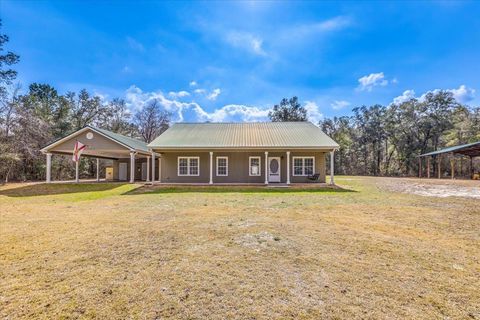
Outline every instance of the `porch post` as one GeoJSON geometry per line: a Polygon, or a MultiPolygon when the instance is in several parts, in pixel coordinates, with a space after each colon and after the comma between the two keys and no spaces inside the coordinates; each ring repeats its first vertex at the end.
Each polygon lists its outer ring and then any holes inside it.
{"type": "Polygon", "coordinates": [[[130,183],[134,183],[135,179],[135,153],[136,152],[132,151],[130,153],[130,183]]]}
{"type": "Polygon", "coordinates": [[[288,186],[290,183],[290,151],[288,151],[286,152],[287,156],[287,182],[286,182],[288,186]]]}
{"type": "Polygon", "coordinates": [[[330,153],[330,184],[333,185],[334,185],[334,151],[333,149],[330,153]]]}
{"type": "Polygon", "coordinates": [[[210,167],[209,180],[209,184],[212,185],[213,183],[213,152],[209,152],[210,158],[210,167]]]}
{"type": "Polygon", "coordinates": [[[46,183],[51,183],[51,161],[52,155],[51,153],[47,153],[46,156],[46,183]]]}
{"type": "Polygon", "coordinates": [[[75,178],[75,182],[78,183],[79,183],[79,163],[80,159],[77,159],[79,160],[75,162],[75,171],[76,169],[75,178]]]}
{"type": "Polygon", "coordinates": [[[150,180],[150,156],[147,156],[147,166],[146,164],[147,169],[146,178],[146,182],[149,182],[150,180]]]}
{"type": "Polygon", "coordinates": [[[159,175],[158,182],[161,182],[162,179],[161,178],[162,173],[161,168],[162,168],[162,164],[163,158],[162,160],[162,156],[161,154],[158,158],[158,171],[159,175]]]}
{"type": "Polygon", "coordinates": [[[96,181],[99,182],[100,180],[100,160],[98,157],[96,160],[96,181]]]}
{"type": "Polygon", "coordinates": [[[269,172],[268,167],[268,151],[266,151],[265,154],[265,171],[264,169],[265,175],[265,184],[268,185],[268,170],[269,172]]]}
{"type": "Polygon", "coordinates": [[[152,177],[151,179],[152,185],[155,181],[155,153],[153,152],[151,153],[152,163],[152,177]]]}
{"type": "Polygon", "coordinates": [[[427,156],[427,178],[430,178],[430,156],[427,156]]]}

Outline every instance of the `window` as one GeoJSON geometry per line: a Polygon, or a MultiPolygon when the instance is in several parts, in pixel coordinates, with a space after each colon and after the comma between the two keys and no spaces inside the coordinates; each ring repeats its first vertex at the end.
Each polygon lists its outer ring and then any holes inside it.
{"type": "Polygon", "coordinates": [[[259,157],[249,157],[249,176],[260,176],[261,174],[261,158],[259,157]]]}
{"type": "Polygon", "coordinates": [[[293,175],[296,176],[306,176],[313,175],[315,170],[314,165],[314,157],[293,157],[293,175]]]}
{"type": "Polygon", "coordinates": [[[178,157],[178,176],[199,176],[199,157],[178,157]]]}
{"type": "Polygon", "coordinates": [[[217,157],[216,160],[216,175],[219,176],[228,176],[228,157],[217,157]]]}

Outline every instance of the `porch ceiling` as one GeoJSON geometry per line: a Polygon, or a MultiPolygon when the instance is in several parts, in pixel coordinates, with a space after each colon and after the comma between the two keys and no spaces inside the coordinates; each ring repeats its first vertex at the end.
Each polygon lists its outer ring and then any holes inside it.
{"type": "MultiPolygon", "coordinates": [[[[130,151],[126,150],[122,151],[122,150],[87,150],[81,154],[82,157],[91,157],[107,159],[113,159],[113,160],[125,158],[130,158],[130,151]]],[[[72,156],[72,150],[55,150],[50,153],[55,154],[68,156],[72,156]]],[[[145,154],[137,153],[135,157],[138,159],[148,157],[145,154]]]]}

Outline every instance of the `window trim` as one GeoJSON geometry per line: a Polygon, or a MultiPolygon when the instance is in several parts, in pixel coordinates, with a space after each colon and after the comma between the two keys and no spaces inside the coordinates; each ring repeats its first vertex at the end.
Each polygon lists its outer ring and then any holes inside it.
{"type": "Polygon", "coordinates": [[[228,176],[229,166],[228,156],[217,156],[216,159],[216,176],[220,176],[224,177],[228,176]],[[219,174],[219,170],[218,172],[219,166],[219,159],[225,159],[226,161],[226,174],[219,174]]]}
{"type": "Polygon", "coordinates": [[[295,176],[310,176],[307,174],[305,174],[305,159],[312,159],[312,165],[313,163],[312,170],[312,175],[316,174],[315,173],[315,156],[296,156],[292,157],[292,175],[295,176]],[[302,170],[302,174],[295,174],[295,160],[297,159],[301,159],[302,161],[302,167],[301,165],[302,170]]]}
{"type": "Polygon", "coordinates": [[[252,177],[260,176],[262,175],[261,170],[261,162],[262,164],[261,157],[259,156],[250,156],[249,159],[249,176],[254,176],[252,177]],[[250,172],[252,172],[251,170],[252,166],[251,163],[251,159],[258,159],[259,161],[259,166],[258,164],[259,170],[258,174],[255,175],[250,172]]]}
{"type": "Polygon", "coordinates": [[[178,156],[177,159],[177,175],[180,176],[200,176],[200,157],[196,156],[178,156]],[[192,159],[197,159],[198,167],[197,174],[190,174],[190,160],[192,159]],[[180,159],[187,159],[187,174],[181,174],[180,171],[180,159]]]}

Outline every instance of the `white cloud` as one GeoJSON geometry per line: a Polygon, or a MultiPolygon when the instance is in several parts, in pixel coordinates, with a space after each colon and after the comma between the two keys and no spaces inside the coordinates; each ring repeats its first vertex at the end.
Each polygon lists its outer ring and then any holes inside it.
{"type": "Polygon", "coordinates": [[[125,73],[131,73],[132,71],[132,70],[129,66],[125,66],[122,68],[122,72],[125,73]]]}
{"type": "Polygon", "coordinates": [[[306,103],[304,107],[307,111],[307,115],[309,120],[313,123],[316,124],[324,117],[320,110],[319,106],[314,102],[312,101],[305,101],[306,103]]]}
{"type": "Polygon", "coordinates": [[[216,98],[220,95],[221,91],[219,88],[217,88],[213,90],[206,98],[210,100],[216,100],[216,98]]]}
{"type": "Polygon", "coordinates": [[[326,35],[330,33],[344,29],[352,24],[352,20],[348,17],[344,16],[338,16],[327,20],[316,22],[305,23],[297,25],[289,25],[276,31],[271,40],[277,43],[291,45],[292,42],[298,45],[299,41],[306,41],[304,40],[312,41],[311,37],[315,37],[315,41],[318,41],[320,36],[326,35]]]}
{"type": "Polygon", "coordinates": [[[166,98],[161,91],[148,92],[144,92],[139,88],[135,86],[131,86],[125,93],[125,98],[127,105],[131,111],[135,112],[146,104],[156,101],[167,111],[171,112],[173,122],[182,122],[186,121],[199,122],[212,121],[216,122],[235,121],[264,121],[268,120],[268,115],[269,109],[264,109],[258,107],[232,104],[224,106],[211,112],[206,112],[197,102],[183,102],[173,99],[166,98]]]}
{"type": "Polygon", "coordinates": [[[263,44],[263,40],[257,36],[249,33],[243,32],[238,32],[234,31],[236,32],[231,32],[226,35],[226,40],[229,44],[233,46],[247,51],[254,54],[262,56],[266,56],[267,55],[262,46],[263,44]]]}
{"type": "Polygon", "coordinates": [[[414,98],[415,98],[415,94],[414,90],[405,90],[402,95],[394,98],[393,101],[394,104],[400,104],[404,102],[408,101],[414,98]]]}
{"type": "Polygon", "coordinates": [[[196,89],[195,88],[194,93],[199,94],[205,94],[206,92],[206,90],[204,89],[196,89]]]}
{"type": "Polygon", "coordinates": [[[453,93],[454,98],[463,103],[473,100],[475,97],[475,89],[469,88],[464,85],[461,85],[458,89],[453,89],[447,90],[453,93]]]}
{"type": "Polygon", "coordinates": [[[428,93],[437,93],[441,91],[446,91],[452,93],[454,98],[459,102],[464,103],[468,102],[474,99],[476,91],[472,88],[470,88],[465,85],[461,85],[455,89],[436,89],[428,91],[420,96],[421,97],[416,97],[414,90],[408,90],[404,91],[402,95],[397,97],[393,99],[393,104],[399,104],[414,98],[417,98],[419,101],[423,101],[428,93]]]}
{"type": "Polygon", "coordinates": [[[131,37],[127,37],[127,43],[130,48],[134,50],[142,52],[145,51],[143,44],[142,44],[133,38],[131,37]]]}
{"type": "Polygon", "coordinates": [[[182,91],[176,92],[172,91],[168,93],[170,94],[169,95],[174,98],[180,98],[185,97],[190,95],[190,93],[186,91],[182,91]]]}
{"type": "Polygon", "coordinates": [[[334,110],[339,110],[344,108],[350,105],[350,102],[343,100],[335,100],[331,105],[334,110]]]}
{"type": "Polygon", "coordinates": [[[372,73],[368,75],[362,77],[358,79],[359,85],[358,89],[362,91],[366,90],[367,91],[372,91],[373,88],[377,86],[385,86],[388,84],[388,80],[386,80],[383,72],[378,72],[380,73],[372,73]]]}
{"type": "Polygon", "coordinates": [[[217,122],[242,121],[253,122],[264,121],[268,120],[268,114],[269,110],[251,106],[240,105],[230,104],[216,110],[209,115],[210,121],[217,122]]]}
{"type": "Polygon", "coordinates": [[[333,31],[345,28],[351,24],[351,20],[347,17],[342,16],[338,16],[333,18],[323,21],[315,23],[307,24],[302,25],[296,28],[295,32],[304,34],[311,33],[315,33],[322,32],[333,31]]]}
{"type": "Polygon", "coordinates": [[[308,37],[327,33],[343,29],[351,25],[351,19],[347,17],[343,16],[338,16],[330,19],[318,22],[308,23],[297,25],[289,26],[283,30],[279,30],[278,33],[279,38],[283,41],[291,42],[292,40],[296,41],[304,39],[308,37]]]}
{"type": "Polygon", "coordinates": [[[188,84],[192,87],[194,87],[198,85],[196,81],[192,81],[188,84]]]}

